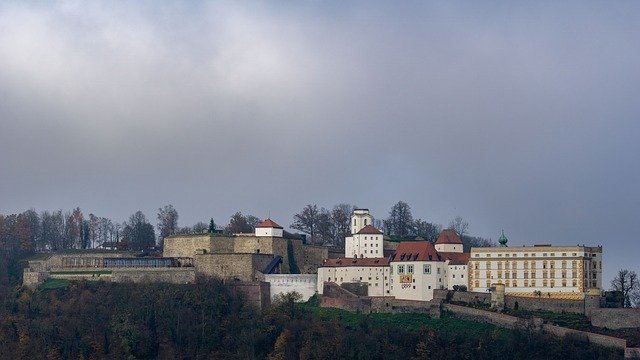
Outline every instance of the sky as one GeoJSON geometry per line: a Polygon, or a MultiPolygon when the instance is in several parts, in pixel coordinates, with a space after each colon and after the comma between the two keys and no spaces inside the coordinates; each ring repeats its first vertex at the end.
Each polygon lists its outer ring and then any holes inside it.
{"type": "Polygon", "coordinates": [[[32,2],[6,1],[0,2],[0,214],[75,208],[120,221],[141,209],[154,224],[158,208],[171,203],[179,212],[181,227],[212,218],[223,225],[235,211],[271,219],[286,227],[307,203],[330,208],[340,202],[369,208],[376,218],[386,218],[392,205],[401,200],[410,204],[414,217],[445,225],[458,214],[468,221],[470,234],[496,239],[503,228],[511,246],[539,244],[604,246],[605,288],[618,269],[627,268],[640,273],[640,141],[640,2],[421,2],[332,1],[198,2],[143,1],[137,2],[32,2]]]}

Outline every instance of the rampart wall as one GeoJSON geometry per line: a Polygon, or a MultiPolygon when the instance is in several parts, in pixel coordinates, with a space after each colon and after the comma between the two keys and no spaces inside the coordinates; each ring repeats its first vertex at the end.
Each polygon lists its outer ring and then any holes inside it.
{"type": "Polygon", "coordinates": [[[233,279],[248,282],[257,280],[257,271],[263,270],[269,263],[272,260],[273,256],[269,254],[242,254],[232,253],[230,254],[197,254],[194,258],[196,272],[203,275],[217,277],[224,279],[233,279]]]}
{"type": "Polygon", "coordinates": [[[98,252],[94,251],[88,251],[84,252],[56,253],[52,253],[47,259],[39,260],[29,260],[29,268],[33,271],[47,271],[65,268],[63,263],[65,258],[83,258],[89,261],[93,259],[112,258],[133,257],[135,253],[131,252],[107,251],[102,251],[98,252]]]}
{"type": "MultiPolygon", "coordinates": [[[[584,314],[588,315],[592,310],[600,308],[600,296],[585,296],[584,300],[551,299],[542,297],[538,298],[530,297],[521,297],[505,295],[505,307],[512,309],[516,308],[528,310],[540,310],[556,312],[567,312],[584,314]]],[[[434,300],[446,302],[462,302],[472,304],[491,304],[491,294],[488,292],[463,292],[457,291],[436,289],[434,292],[434,300]]]]}
{"type": "MultiPolygon", "coordinates": [[[[505,306],[508,308],[514,309],[517,301],[518,309],[535,310],[542,310],[556,312],[567,312],[585,314],[585,306],[590,307],[589,299],[579,300],[555,299],[543,298],[545,297],[537,298],[520,297],[505,295],[505,306]]],[[[597,305],[599,308],[599,300],[597,305]]]]}
{"type": "Polygon", "coordinates": [[[300,271],[304,274],[316,274],[318,267],[322,266],[324,260],[329,257],[329,253],[328,248],[324,246],[308,245],[302,245],[302,250],[303,255],[299,264],[300,271]]]}
{"type": "Polygon", "coordinates": [[[230,290],[232,294],[236,295],[240,294],[250,304],[259,309],[263,309],[270,305],[270,288],[269,283],[263,282],[249,282],[227,281],[223,284],[230,290]]]}
{"type": "Polygon", "coordinates": [[[593,309],[590,313],[591,322],[593,326],[609,328],[610,329],[633,328],[640,328],[640,309],[636,308],[633,309],[629,308],[603,308],[601,309],[593,309]]]}
{"type": "Polygon", "coordinates": [[[134,269],[113,269],[111,276],[111,282],[153,283],[160,282],[164,283],[181,284],[185,284],[194,283],[196,278],[194,268],[138,268],[134,269]]]}
{"type": "Polygon", "coordinates": [[[440,310],[440,302],[408,300],[395,299],[394,297],[371,297],[371,312],[380,313],[422,313],[427,314],[432,318],[440,318],[441,311],[440,310]]]}
{"type": "MultiPolygon", "coordinates": [[[[211,251],[212,238],[214,237],[209,234],[204,234],[200,235],[177,235],[168,237],[164,239],[163,252],[163,257],[192,257],[200,250],[206,250],[207,252],[211,251]]],[[[223,243],[224,241],[219,242],[223,243]]]]}
{"type": "Polygon", "coordinates": [[[471,304],[491,304],[491,297],[490,293],[486,292],[467,292],[448,290],[438,289],[433,290],[434,294],[433,301],[447,302],[451,301],[458,302],[463,302],[471,304]]]}
{"type": "Polygon", "coordinates": [[[612,347],[616,348],[625,349],[626,347],[626,340],[619,338],[612,337],[599,334],[592,333],[556,326],[549,324],[542,324],[542,331],[561,337],[568,336],[573,336],[578,338],[582,338],[596,344],[607,347],[612,347]]]}

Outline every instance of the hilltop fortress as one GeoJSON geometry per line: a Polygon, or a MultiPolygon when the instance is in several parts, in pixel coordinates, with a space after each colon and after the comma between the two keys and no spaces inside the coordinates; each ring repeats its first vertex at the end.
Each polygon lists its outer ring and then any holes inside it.
{"type": "Polygon", "coordinates": [[[227,235],[213,233],[169,236],[165,239],[162,257],[141,256],[133,252],[99,251],[95,250],[42,254],[29,261],[29,265],[24,271],[24,285],[34,288],[49,278],[99,280],[121,282],[151,282],[190,283],[203,276],[222,278],[224,283],[255,287],[259,293],[258,298],[269,298],[278,293],[294,290],[302,293],[305,299],[317,292],[322,295],[325,283],[358,287],[361,295],[387,297],[403,300],[429,301],[434,298],[434,290],[462,289],[486,294],[495,284],[504,287],[507,295],[553,299],[584,299],[587,294],[601,293],[602,284],[602,247],[541,245],[517,247],[507,247],[507,236],[501,235],[498,247],[472,248],[470,252],[464,252],[462,241],[455,231],[448,229],[442,231],[435,244],[422,240],[390,242],[381,231],[373,226],[373,218],[368,209],[355,209],[351,217],[351,235],[345,239],[344,255],[331,253],[327,247],[307,244],[303,235],[289,233],[271,219],[267,219],[256,226],[254,233],[227,235]]]}

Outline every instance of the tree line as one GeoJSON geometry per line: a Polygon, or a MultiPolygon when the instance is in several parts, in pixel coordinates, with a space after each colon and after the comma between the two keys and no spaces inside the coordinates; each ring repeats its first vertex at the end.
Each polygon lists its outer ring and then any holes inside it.
{"type": "Polygon", "coordinates": [[[299,296],[294,293],[282,295],[268,308],[261,312],[250,306],[241,296],[233,295],[219,280],[209,279],[190,285],[158,284],[130,284],[75,282],[65,289],[42,290],[34,292],[27,290],[13,291],[0,308],[0,358],[7,359],[176,359],[354,359],[472,359],[550,358],[576,359],[623,358],[620,351],[600,347],[573,337],[560,338],[524,330],[514,331],[501,330],[492,326],[449,318],[431,320],[420,314],[388,315],[384,325],[377,322],[381,314],[368,315],[340,313],[336,316],[326,317],[314,305],[297,303],[299,296]]]}
{"type": "MultiPolygon", "coordinates": [[[[353,211],[358,206],[342,203],[334,206],[331,210],[312,204],[306,205],[301,211],[294,215],[294,219],[290,227],[309,235],[310,241],[315,244],[319,244],[343,247],[345,238],[350,235],[350,217],[353,211]]],[[[442,229],[442,225],[429,222],[420,218],[414,218],[410,205],[403,201],[399,201],[391,207],[387,218],[381,219],[374,219],[374,226],[379,229],[392,240],[409,240],[417,238],[435,242],[442,229]]],[[[476,236],[472,236],[468,233],[469,225],[462,217],[457,216],[449,223],[447,228],[455,230],[460,236],[466,251],[475,246],[491,246],[496,245],[492,240],[476,236]]]]}
{"type": "MultiPolygon", "coordinates": [[[[79,207],[69,211],[58,210],[37,212],[31,209],[19,214],[0,215],[0,247],[12,253],[30,253],[42,251],[57,251],[71,249],[93,249],[107,243],[123,245],[130,249],[137,250],[146,249],[157,245],[161,248],[165,237],[176,234],[192,234],[220,232],[227,234],[242,233],[252,233],[261,220],[255,216],[238,212],[231,215],[228,224],[220,228],[211,217],[208,222],[200,221],[191,226],[179,226],[178,222],[179,216],[178,211],[171,205],[166,205],[158,209],[155,227],[142,211],[135,211],[124,223],[90,213],[86,216],[79,207]]],[[[291,228],[308,234],[309,243],[343,247],[345,238],[350,235],[350,217],[356,206],[344,203],[340,203],[329,209],[312,204],[306,205],[299,213],[294,214],[291,228]]],[[[393,240],[414,238],[419,237],[434,243],[442,229],[441,225],[413,217],[410,205],[400,200],[390,210],[387,218],[381,220],[375,219],[373,224],[393,240]]],[[[455,229],[461,237],[465,247],[494,245],[491,240],[468,235],[469,224],[458,216],[449,223],[449,228],[455,229]]]]}

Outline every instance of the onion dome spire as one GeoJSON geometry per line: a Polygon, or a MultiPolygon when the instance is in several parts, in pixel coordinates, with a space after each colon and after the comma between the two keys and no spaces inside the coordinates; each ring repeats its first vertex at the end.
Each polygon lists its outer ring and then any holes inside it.
{"type": "Polygon", "coordinates": [[[507,244],[508,240],[504,233],[504,230],[502,230],[502,233],[498,240],[500,248],[501,247],[507,247],[507,244]]]}

